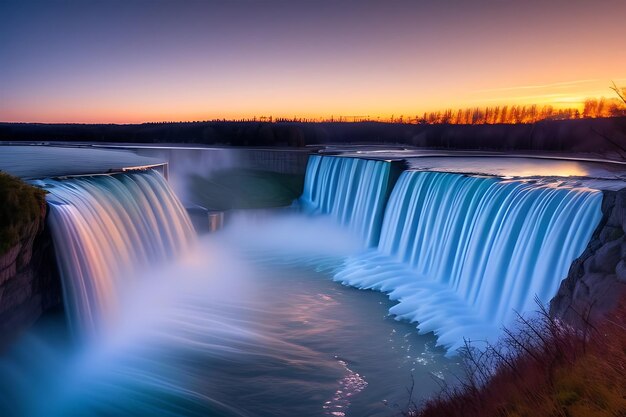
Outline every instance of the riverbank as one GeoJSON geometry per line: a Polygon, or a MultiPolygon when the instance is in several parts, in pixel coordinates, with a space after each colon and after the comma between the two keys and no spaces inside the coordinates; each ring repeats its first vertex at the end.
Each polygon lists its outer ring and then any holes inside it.
{"type": "Polygon", "coordinates": [[[422,408],[415,404],[404,415],[410,417],[477,417],[490,416],[513,417],[606,417],[623,416],[626,409],[626,370],[625,363],[626,341],[626,298],[622,298],[620,304],[602,319],[586,323],[583,328],[564,327],[557,321],[549,317],[546,310],[539,321],[522,322],[518,329],[511,330],[498,346],[475,350],[467,349],[463,355],[468,378],[459,386],[452,388],[425,402],[422,408]]]}

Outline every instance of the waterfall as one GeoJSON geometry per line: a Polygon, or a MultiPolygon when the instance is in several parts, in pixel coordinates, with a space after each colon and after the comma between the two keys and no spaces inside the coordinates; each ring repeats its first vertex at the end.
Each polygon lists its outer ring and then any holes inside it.
{"type": "MultiPolygon", "coordinates": [[[[602,192],[553,184],[432,172],[404,171],[390,193],[393,177],[390,162],[318,155],[310,157],[301,205],[310,212],[327,215],[359,237],[370,248],[358,255],[348,257],[333,273],[334,279],[348,285],[387,292],[397,303],[390,311],[399,318],[417,322],[420,332],[436,332],[439,343],[449,348],[458,347],[465,337],[476,339],[494,339],[503,324],[510,323],[516,312],[535,310],[535,296],[545,303],[553,296],[572,262],[584,249],[601,217],[602,192]]],[[[95,333],[113,320],[123,287],[133,280],[134,271],[186,252],[195,234],[186,213],[165,181],[158,173],[149,171],[112,175],[43,180],[50,205],[49,222],[57,251],[69,321],[78,333],[95,333]]]]}
{"type": "Polygon", "coordinates": [[[378,242],[386,200],[389,193],[390,172],[391,164],[385,161],[314,155],[309,158],[306,172],[304,190],[299,202],[310,212],[329,215],[362,238],[366,245],[374,247],[378,242]]]}
{"type": "Polygon", "coordinates": [[[195,235],[186,212],[163,177],[155,171],[79,177],[68,179],[47,179],[39,182],[49,193],[47,198],[50,209],[48,221],[52,234],[63,287],[65,305],[71,329],[80,335],[88,335],[98,333],[114,315],[123,287],[131,283],[136,270],[182,254],[187,250],[195,235]]]}
{"type": "MultiPolygon", "coordinates": [[[[503,324],[510,324],[516,313],[536,310],[535,297],[545,304],[554,295],[572,262],[582,253],[601,217],[602,192],[588,189],[446,173],[405,171],[394,187],[385,210],[378,247],[358,256],[349,258],[334,275],[334,279],[348,285],[387,292],[398,304],[390,310],[399,318],[417,322],[420,332],[436,332],[440,344],[453,349],[461,345],[464,338],[494,340],[503,324]]],[[[369,179],[356,179],[361,173],[340,168],[356,162],[332,162],[332,166],[321,167],[323,161],[315,160],[306,174],[324,178],[308,180],[305,192],[326,209],[321,212],[342,213],[362,210],[363,201],[344,199],[339,210],[323,204],[333,202],[345,193],[343,184],[361,184],[369,190],[371,186],[369,179]],[[328,178],[334,175],[342,178],[328,178]]],[[[361,190],[351,190],[352,194],[360,195],[361,190]]]]}

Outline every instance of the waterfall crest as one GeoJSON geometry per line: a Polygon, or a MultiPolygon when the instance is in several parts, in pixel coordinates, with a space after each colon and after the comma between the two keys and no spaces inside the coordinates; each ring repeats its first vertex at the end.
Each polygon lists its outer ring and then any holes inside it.
{"type": "Polygon", "coordinates": [[[543,301],[554,295],[559,283],[566,275],[572,261],[582,253],[601,217],[601,192],[571,188],[561,188],[516,181],[502,181],[492,178],[481,178],[431,172],[415,172],[407,171],[401,178],[391,199],[383,227],[380,250],[410,265],[418,277],[438,281],[451,287],[467,302],[478,307],[482,317],[504,317],[510,309],[527,310],[533,307],[535,294],[543,301]]]}
{"type": "Polygon", "coordinates": [[[186,212],[163,177],[154,171],[110,175],[88,176],[61,180],[57,179],[43,179],[42,184],[49,193],[48,198],[50,209],[48,220],[55,244],[57,258],[63,286],[65,304],[71,329],[80,336],[98,333],[115,312],[115,306],[121,295],[121,287],[132,281],[133,271],[185,253],[194,238],[195,233],[186,212]]]}
{"type": "Polygon", "coordinates": [[[378,242],[386,200],[389,193],[390,169],[390,163],[384,161],[339,157],[312,155],[309,159],[306,172],[304,190],[300,202],[309,212],[329,215],[362,238],[366,245],[375,246],[378,242]]]}
{"type": "Polygon", "coordinates": [[[582,253],[601,217],[602,192],[588,189],[447,173],[404,171],[394,187],[382,217],[372,216],[365,223],[363,216],[377,213],[385,201],[376,187],[376,171],[385,162],[361,161],[361,165],[353,158],[315,158],[309,164],[303,200],[313,202],[321,213],[330,214],[349,228],[359,227],[363,230],[377,230],[376,222],[382,222],[378,246],[358,256],[347,259],[334,275],[334,279],[348,285],[387,292],[391,298],[400,302],[390,310],[399,318],[416,321],[421,332],[435,331],[439,338],[439,343],[449,348],[460,347],[464,337],[494,340],[503,324],[510,323],[516,313],[536,310],[535,297],[545,303],[554,295],[572,262],[582,253]]]}

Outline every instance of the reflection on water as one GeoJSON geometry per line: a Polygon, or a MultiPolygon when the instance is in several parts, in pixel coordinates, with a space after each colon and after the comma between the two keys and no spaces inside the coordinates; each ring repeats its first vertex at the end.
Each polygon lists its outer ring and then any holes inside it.
{"type": "Polygon", "coordinates": [[[5,416],[250,416],[386,416],[393,413],[391,405],[407,403],[406,389],[415,375],[417,400],[439,389],[431,374],[449,375],[455,364],[443,356],[432,335],[418,336],[411,325],[394,321],[387,313],[390,304],[383,294],[339,286],[325,272],[316,272],[325,262],[330,264],[357,249],[351,239],[340,234],[332,224],[286,215],[271,222],[245,222],[243,227],[208,237],[176,264],[146,272],[129,287],[120,307],[125,320],[105,335],[85,345],[74,345],[61,336],[58,327],[40,326],[6,353],[0,364],[0,415],[5,416]],[[239,250],[254,241],[277,253],[298,250],[318,257],[316,264],[267,264],[239,250]],[[294,238],[296,226],[306,239],[294,238]]]}
{"type": "Polygon", "coordinates": [[[342,360],[338,360],[339,364],[344,367],[345,375],[339,382],[339,386],[332,398],[332,399],[324,403],[323,409],[325,410],[325,414],[329,415],[342,417],[345,416],[352,396],[359,393],[365,389],[368,384],[363,377],[349,368],[347,363],[342,360]]]}
{"type": "Polygon", "coordinates": [[[453,157],[430,157],[408,158],[410,169],[488,175],[508,178],[569,177],[584,177],[608,179],[615,179],[623,175],[625,165],[606,163],[558,159],[548,159],[513,157],[502,157],[492,156],[486,157],[474,156],[468,157],[457,156],[453,157]]]}

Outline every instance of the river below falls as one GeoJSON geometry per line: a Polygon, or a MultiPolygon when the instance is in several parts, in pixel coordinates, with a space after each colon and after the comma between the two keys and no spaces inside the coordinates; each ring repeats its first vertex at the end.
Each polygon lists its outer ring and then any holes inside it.
{"type": "MultiPolygon", "coordinates": [[[[249,223],[238,231],[202,238],[195,253],[173,266],[157,268],[120,298],[119,309],[107,320],[112,325],[101,338],[80,343],[70,341],[58,317],[43,321],[5,353],[0,366],[0,414],[4,416],[106,416],[129,415],[162,416],[391,416],[439,391],[442,383],[453,380],[460,372],[455,358],[447,358],[432,334],[418,335],[414,324],[394,320],[387,312],[392,304],[384,294],[342,286],[313,264],[267,262],[246,255],[240,250],[254,239],[279,254],[281,245],[293,246],[281,238],[281,226],[255,230],[249,223]],[[272,237],[266,237],[270,229],[278,230],[272,237]]],[[[337,253],[344,249],[332,247],[340,240],[324,234],[311,219],[303,219],[301,234],[312,244],[337,253]]],[[[283,231],[297,224],[286,223],[283,231]]],[[[316,250],[305,246],[307,253],[316,250]]]]}

